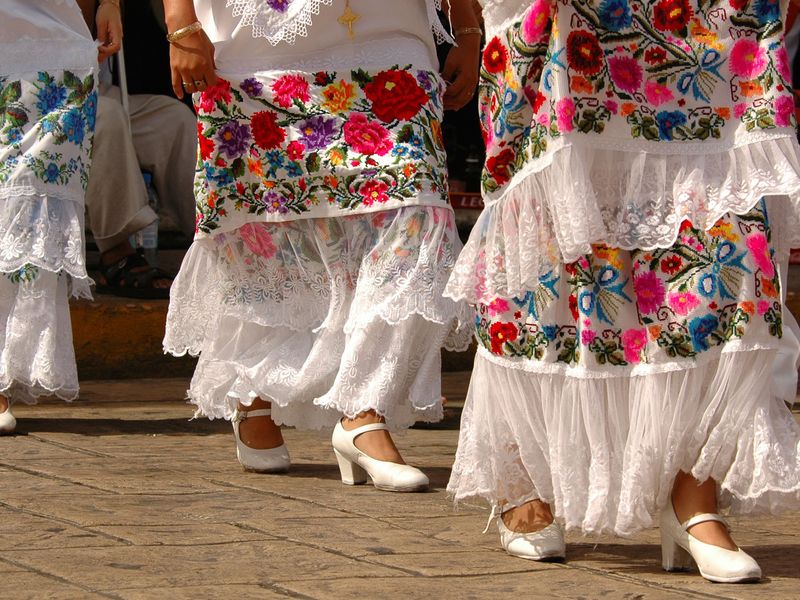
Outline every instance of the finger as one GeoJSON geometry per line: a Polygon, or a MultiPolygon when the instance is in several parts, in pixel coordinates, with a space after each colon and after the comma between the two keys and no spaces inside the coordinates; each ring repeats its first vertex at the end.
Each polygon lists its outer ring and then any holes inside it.
{"type": "Polygon", "coordinates": [[[474,83],[469,76],[462,72],[457,74],[456,78],[453,81],[447,88],[445,92],[445,97],[454,98],[460,97],[470,92],[470,88],[474,83]]]}
{"type": "Polygon", "coordinates": [[[208,86],[212,87],[218,84],[218,77],[215,71],[215,64],[214,68],[210,69],[204,74],[204,78],[208,86]]]}
{"type": "Polygon", "coordinates": [[[182,80],[180,74],[174,69],[172,69],[171,76],[172,89],[178,99],[183,99],[184,95],[184,91],[182,85],[182,80]]]}

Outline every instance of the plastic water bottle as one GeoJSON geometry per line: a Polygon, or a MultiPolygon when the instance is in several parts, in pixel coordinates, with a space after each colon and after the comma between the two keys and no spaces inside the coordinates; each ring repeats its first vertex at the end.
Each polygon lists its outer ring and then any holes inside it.
{"type": "MultiPolygon", "coordinates": [[[[143,255],[151,266],[157,266],[158,230],[159,221],[157,217],[154,221],[139,231],[134,235],[135,241],[135,247],[143,249],[143,255]]],[[[157,194],[152,182],[152,174],[148,172],[143,172],[143,176],[144,180],[150,207],[158,214],[158,199],[157,194]]]]}

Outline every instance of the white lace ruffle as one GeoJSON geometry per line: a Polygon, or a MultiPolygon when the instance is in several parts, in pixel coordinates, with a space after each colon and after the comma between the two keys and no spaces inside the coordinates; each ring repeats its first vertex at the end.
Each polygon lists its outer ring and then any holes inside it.
{"type": "MultiPolygon", "coordinates": [[[[0,272],[8,273],[21,269],[26,263],[54,273],[64,271],[77,280],[87,280],[84,250],[84,208],[82,203],[59,195],[57,191],[49,190],[45,193],[28,186],[0,186],[0,272]]],[[[76,281],[74,285],[83,286],[76,281]]]]}
{"type": "Polygon", "coordinates": [[[74,400],[78,394],[78,382],[68,301],[68,295],[79,293],[75,287],[70,291],[71,284],[76,284],[88,294],[88,280],[75,281],[65,274],[58,274],[47,271],[39,271],[31,281],[13,282],[7,273],[0,273],[0,339],[2,351],[0,355],[0,392],[12,400],[33,403],[39,396],[54,395],[65,400],[74,400]]]}
{"type": "Polygon", "coordinates": [[[719,483],[721,506],[733,514],[774,513],[800,506],[800,427],[784,403],[764,388],[770,382],[774,350],[730,353],[691,369],[644,376],[597,380],[540,374],[514,369],[489,359],[482,350],[477,357],[462,418],[459,445],[448,489],[457,502],[479,496],[495,506],[500,500],[515,505],[538,497],[552,504],[556,515],[569,528],[592,534],[611,532],[624,536],[654,525],[661,508],[667,504],[675,475],[682,469],[702,481],[710,477],[719,483]]]}
{"type": "Polygon", "coordinates": [[[372,408],[382,413],[395,428],[441,416],[439,401],[439,348],[465,349],[470,343],[471,314],[466,306],[444,298],[442,293],[460,247],[450,209],[420,206],[336,219],[297,220],[280,224],[252,224],[270,236],[261,240],[261,255],[242,242],[241,230],[195,241],[172,287],[164,347],[167,352],[179,355],[188,352],[201,357],[189,394],[205,416],[231,418],[232,408],[229,391],[246,397],[251,391],[274,400],[276,420],[304,427],[318,427],[335,422],[337,413],[354,414],[372,408]]]}
{"type": "Polygon", "coordinates": [[[671,247],[675,243],[681,222],[686,219],[707,230],[728,211],[744,215],[765,195],[788,194],[769,199],[768,211],[773,230],[773,247],[780,253],[800,243],[800,164],[796,140],[788,138],[776,138],[734,148],[728,152],[699,155],[660,154],[574,145],[561,148],[552,164],[537,173],[523,173],[502,197],[489,200],[460,256],[445,294],[474,303],[490,301],[498,296],[511,297],[533,288],[554,261],[571,262],[590,251],[595,242],[627,250],[671,247]]]}

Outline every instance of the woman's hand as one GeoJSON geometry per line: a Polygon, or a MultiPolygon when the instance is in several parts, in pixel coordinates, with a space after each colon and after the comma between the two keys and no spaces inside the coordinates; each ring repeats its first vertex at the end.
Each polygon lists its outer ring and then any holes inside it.
{"type": "Polygon", "coordinates": [[[204,90],[208,87],[216,85],[218,79],[215,70],[214,47],[205,32],[201,30],[170,44],[170,57],[172,80],[172,86],[176,96],[181,100],[184,96],[184,92],[191,93],[204,90]]]}
{"type": "Polygon", "coordinates": [[[442,76],[448,84],[444,95],[444,110],[458,110],[467,104],[474,95],[478,81],[479,69],[481,36],[476,34],[460,35],[457,41],[458,45],[451,48],[443,65],[442,76]]]}
{"type": "Polygon", "coordinates": [[[119,51],[121,47],[123,35],[123,30],[119,5],[113,2],[102,2],[97,8],[95,20],[97,33],[97,38],[101,45],[98,48],[98,62],[102,62],[119,51]]]}

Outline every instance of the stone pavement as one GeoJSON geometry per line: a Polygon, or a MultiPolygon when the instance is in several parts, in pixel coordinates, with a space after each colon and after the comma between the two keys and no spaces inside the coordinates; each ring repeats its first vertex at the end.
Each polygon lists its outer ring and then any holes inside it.
{"type": "Polygon", "coordinates": [[[465,389],[467,374],[448,373],[445,385],[450,404],[448,419],[438,428],[414,429],[397,439],[405,457],[431,475],[433,491],[423,494],[391,494],[365,486],[352,488],[341,485],[326,434],[286,431],[295,466],[287,477],[243,473],[236,462],[229,424],[188,419],[193,411],[180,400],[187,383],[184,379],[84,382],[82,400],[71,405],[50,402],[34,407],[16,407],[20,434],[0,440],[0,599],[266,598],[549,598],[596,599],[707,598],[784,599],[800,597],[800,515],[733,521],[737,540],[761,562],[766,579],[759,584],[737,586],[707,583],[696,574],[667,574],[660,571],[658,533],[650,531],[631,539],[569,537],[567,564],[535,564],[507,556],[499,547],[496,531],[481,536],[487,512],[474,505],[454,511],[444,491],[457,439],[458,406],[465,389]]]}

